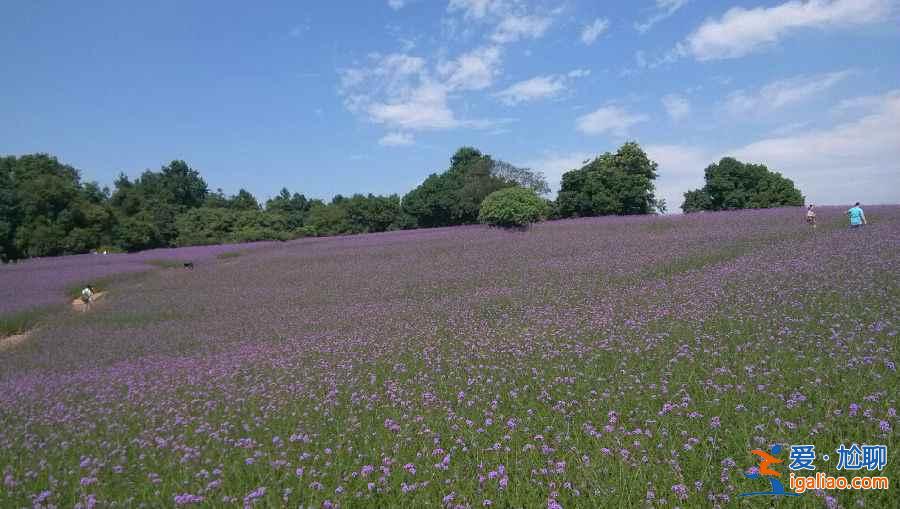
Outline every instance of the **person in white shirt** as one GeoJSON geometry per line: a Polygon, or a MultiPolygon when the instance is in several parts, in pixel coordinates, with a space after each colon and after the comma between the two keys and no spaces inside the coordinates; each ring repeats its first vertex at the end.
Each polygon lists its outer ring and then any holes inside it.
{"type": "Polygon", "coordinates": [[[811,225],[815,230],[816,226],[816,213],[814,209],[814,204],[809,204],[806,214],[806,219],[807,223],[811,225]]]}
{"type": "Polygon", "coordinates": [[[84,305],[82,309],[86,311],[90,305],[92,301],[94,294],[93,288],[89,284],[81,291],[81,299],[84,305]]]}

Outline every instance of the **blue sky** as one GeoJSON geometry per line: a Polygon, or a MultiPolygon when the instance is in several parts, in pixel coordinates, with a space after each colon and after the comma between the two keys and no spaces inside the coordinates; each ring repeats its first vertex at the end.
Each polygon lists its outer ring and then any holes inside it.
{"type": "Polygon", "coordinates": [[[49,152],[82,170],[85,179],[110,184],[119,171],[133,176],[181,158],[202,172],[210,186],[232,193],[243,187],[265,200],[283,187],[326,199],[337,193],[405,193],[429,174],[444,169],[457,146],[470,145],[503,160],[541,170],[555,186],[561,173],[630,139],[638,141],[659,164],[659,193],[677,210],[683,191],[702,185],[703,168],[725,154],[767,164],[795,181],[813,203],[900,203],[900,7],[897,0],[837,0],[751,1],[647,0],[626,2],[481,0],[376,0],[360,2],[134,2],[5,2],[0,8],[0,53],[5,67],[0,85],[0,154],[49,152]]]}

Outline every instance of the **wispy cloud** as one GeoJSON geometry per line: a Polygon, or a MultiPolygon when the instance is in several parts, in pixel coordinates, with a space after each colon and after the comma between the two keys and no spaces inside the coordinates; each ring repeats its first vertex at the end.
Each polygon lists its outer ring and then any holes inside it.
{"type": "Polygon", "coordinates": [[[817,202],[838,203],[850,203],[868,195],[869,200],[894,203],[900,198],[900,89],[879,96],[874,104],[871,97],[866,99],[872,105],[872,111],[856,119],[823,129],[767,138],[733,150],[731,154],[743,160],[764,163],[785,173],[798,183],[798,187],[817,202]]]}
{"type": "Polygon", "coordinates": [[[496,43],[503,44],[513,42],[523,39],[536,39],[541,37],[551,25],[552,20],[548,17],[532,15],[519,16],[515,15],[508,15],[503,18],[497,26],[490,39],[496,43]]]}
{"type": "Polygon", "coordinates": [[[679,52],[701,61],[741,57],[773,45],[788,34],[804,28],[828,28],[867,24],[886,21],[893,7],[893,0],[811,0],[803,1],[793,0],[773,7],[758,7],[751,9],[736,7],[729,10],[719,19],[708,19],[678,46],[679,52]]]}
{"type": "Polygon", "coordinates": [[[595,135],[611,133],[617,136],[625,136],[629,128],[636,124],[648,121],[649,117],[647,115],[636,113],[632,113],[617,105],[607,105],[585,115],[581,116],[576,119],[576,127],[580,132],[590,135],[595,135]]]}
{"type": "Polygon", "coordinates": [[[488,48],[471,52],[433,68],[424,58],[400,53],[386,55],[372,54],[365,65],[340,70],[341,79],[338,93],[344,97],[344,105],[349,111],[363,116],[372,122],[405,132],[409,131],[450,129],[464,126],[476,128],[494,127],[497,121],[482,119],[459,119],[449,104],[449,93],[481,89],[490,85],[495,77],[499,56],[498,52],[488,48]]]}
{"type": "Polygon", "coordinates": [[[515,105],[523,102],[527,102],[554,97],[566,89],[565,80],[562,76],[554,75],[548,75],[544,76],[539,76],[526,80],[518,82],[499,92],[496,95],[502,102],[508,105],[515,105]]]}
{"type": "Polygon", "coordinates": [[[656,24],[671,16],[685,5],[690,0],[656,0],[655,11],[652,16],[643,22],[635,23],[635,28],[638,32],[643,33],[647,32],[656,24]]]}
{"type": "Polygon", "coordinates": [[[408,0],[388,0],[387,3],[390,8],[396,10],[402,9],[406,4],[408,0]]]}
{"type": "Polygon", "coordinates": [[[478,90],[486,88],[491,85],[500,72],[501,58],[501,49],[497,46],[486,46],[467,52],[452,60],[440,63],[437,67],[438,72],[450,88],[465,90],[478,90]]]}
{"type": "Polygon", "coordinates": [[[539,12],[527,4],[519,1],[499,0],[450,0],[447,9],[450,14],[461,13],[465,21],[493,25],[489,38],[493,44],[506,44],[525,39],[536,39],[542,37],[552,24],[557,11],[539,12]]]}
{"type": "Polygon", "coordinates": [[[586,45],[592,45],[599,37],[601,35],[608,30],[609,22],[607,18],[596,18],[593,22],[583,27],[581,34],[581,41],[586,45]]]}
{"type": "Polygon", "coordinates": [[[414,143],[414,139],[412,135],[408,133],[396,132],[391,132],[380,139],[378,143],[383,146],[391,147],[412,145],[414,143]]]}
{"type": "Polygon", "coordinates": [[[568,89],[568,83],[572,80],[590,75],[590,71],[585,69],[576,69],[564,74],[542,75],[518,82],[495,94],[503,103],[512,106],[521,103],[556,97],[568,89]]]}
{"type": "Polygon", "coordinates": [[[672,120],[679,121],[683,119],[689,115],[691,111],[691,106],[689,100],[683,96],[675,94],[668,94],[662,98],[662,102],[666,111],[672,120]]]}
{"type": "Polygon", "coordinates": [[[749,92],[740,90],[731,93],[725,103],[726,110],[735,115],[743,115],[749,113],[770,113],[788,106],[811,99],[821,94],[847,78],[852,74],[853,70],[844,70],[811,76],[798,76],[769,83],[758,90],[749,92]]]}
{"type": "Polygon", "coordinates": [[[544,174],[551,189],[554,192],[559,190],[562,175],[571,170],[580,168],[595,157],[592,154],[587,152],[580,151],[569,153],[550,153],[535,159],[522,163],[521,166],[536,169],[544,174]]]}

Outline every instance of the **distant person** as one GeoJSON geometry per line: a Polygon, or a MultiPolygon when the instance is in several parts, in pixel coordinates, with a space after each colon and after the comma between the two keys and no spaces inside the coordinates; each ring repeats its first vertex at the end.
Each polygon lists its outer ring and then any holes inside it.
{"type": "Polygon", "coordinates": [[[83,303],[83,310],[87,310],[91,303],[94,296],[94,291],[92,286],[88,285],[81,291],[81,299],[83,303]]]}
{"type": "Polygon", "coordinates": [[[856,202],[854,206],[847,211],[851,228],[858,228],[862,226],[867,224],[867,223],[863,209],[860,207],[860,203],[856,202]]]}
{"type": "Polygon", "coordinates": [[[816,213],[814,209],[814,204],[809,204],[806,214],[806,222],[811,225],[815,229],[816,227],[816,213]]]}

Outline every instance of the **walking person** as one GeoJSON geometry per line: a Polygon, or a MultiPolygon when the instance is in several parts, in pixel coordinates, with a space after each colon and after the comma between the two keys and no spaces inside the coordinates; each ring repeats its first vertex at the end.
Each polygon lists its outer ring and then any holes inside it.
{"type": "Polygon", "coordinates": [[[848,216],[851,228],[855,229],[867,224],[866,218],[863,210],[860,206],[860,202],[856,202],[854,206],[847,211],[848,216]]]}
{"type": "Polygon", "coordinates": [[[88,285],[81,291],[81,299],[83,304],[82,311],[87,311],[93,299],[94,293],[92,286],[88,285]]]}
{"type": "Polygon", "coordinates": [[[806,222],[811,225],[814,230],[816,227],[816,213],[814,209],[814,204],[809,204],[806,214],[806,222]]]}

